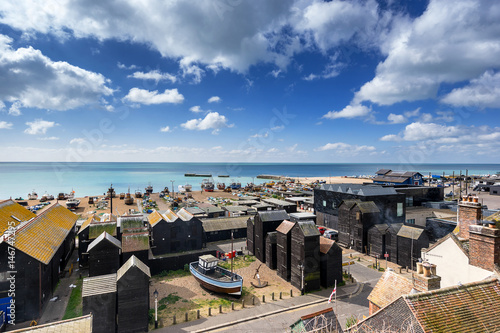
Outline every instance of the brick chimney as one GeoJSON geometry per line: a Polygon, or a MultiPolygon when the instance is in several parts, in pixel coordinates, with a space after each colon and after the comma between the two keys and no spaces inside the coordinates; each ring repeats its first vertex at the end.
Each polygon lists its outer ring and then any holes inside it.
{"type": "Polygon", "coordinates": [[[490,224],[490,226],[472,225],[469,228],[469,262],[470,264],[493,272],[495,268],[495,264],[500,264],[500,231],[495,224],[490,224]]]}
{"type": "Polygon", "coordinates": [[[458,207],[459,211],[458,216],[458,220],[459,232],[457,236],[462,239],[469,239],[469,225],[475,225],[480,224],[482,211],[482,205],[478,202],[478,198],[469,196],[469,197],[464,196],[462,201],[460,201],[458,207]]]}
{"type": "Polygon", "coordinates": [[[428,291],[440,289],[440,285],[441,277],[436,275],[436,265],[431,264],[427,262],[423,263],[417,263],[417,266],[422,266],[417,268],[417,273],[414,273],[413,277],[414,281],[414,288],[420,291],[428,291]]]}

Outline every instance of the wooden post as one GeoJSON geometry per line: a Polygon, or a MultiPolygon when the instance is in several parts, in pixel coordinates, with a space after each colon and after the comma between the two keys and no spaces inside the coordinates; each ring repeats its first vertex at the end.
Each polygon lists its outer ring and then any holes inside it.
{"type": "Polygon", "coordinates": [[[208,316],[211,316],[211,307],[209,307],[208,312],[208,316]]]}
{"type": "Polygon", "coordinates": [[[276,293],[272,292],[272,299],[274,302],[275,298],[275,296],[274,298],[275,294],[276,293]]]}
{"type": "Polygon", "coordinates": [[[219,305],[219,313],[222,313],[222,305],[219,305]]]}
{"type": "Polygon", "coordinates": [[[253,296],[252,299],[252,305],[255,305],[255,296],[253,296]]]}
{"type": "Polygon", "coordinates": [[[280,290],[280,293],[279,296],[280,294],[279,298],[282,299],[282,292],[280,290]]]}
{"type": "Polygon", "coordinates": [[[185,315],[185,320],[187,323],[188,319],[188,312],[186,312],[185,315]]]}
{"type": "Polygon", "coordinates": [[[200,311],[198,308],[197,313],[197,319],[200,319],[200,311]]]}
{"type": "Polygon", "coordinates": [[[245,308],[245,302],[246,301],[242,300],[242,308],[245,308]]]}
{"type": "Polygon", "coordinates": [[[262,302],[265,303],[265,295],[263,295],[262,298],[262,302]]]}
{"type": "Polygon", "coordinates": [[[173,323],[175,326],[176,322],[176,315],[174,315],[173,318],[173,323]]]}
{"type": "Polygon", "coordinates": [[[293,297],[293,289],[291,289],[290,292],[290,297],[293,297]]]}
{"type": "Polygon", "coordinates": [[[231,302],[231,306],[233,312],[234,310],[234,302],[231,302]]]}

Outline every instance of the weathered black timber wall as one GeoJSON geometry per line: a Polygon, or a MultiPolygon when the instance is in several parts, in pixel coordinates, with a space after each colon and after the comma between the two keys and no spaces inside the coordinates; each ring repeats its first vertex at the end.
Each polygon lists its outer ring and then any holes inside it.
{"type": "Polygon", "coordinates": [[[198,251],[195,253],[172,255],[164,257],[152,257],[149,261],[144,263],[150,267],[151,275],[156,275],[166,271],[184,269],[184,266],[192,262],[198,261],[199,256],[210,254],[216,256],[217,250],[207,250],[203,251],[198,251]]]}
{"type": "Polygon", "coordinates": [[[395,190],[399,193],[405,194],[406,198],[412,197],[413,206],[422,206],[423,202],[436,201],[440,201],[444,200],[444,187],[409,187],[401,188],[395,187],[395,190]]]}
{"type": "Polygon", "coordinates": [[[265,222],[260,219],[259,214],[254,217],[255,232],[254,237],[255,237],[254,248],[254,253],[257,258],[263,263],[267,262],[266,261],[265,242],[265,238],[268,232],[276,231],[276,228],[280,225],[282,221],[269,221],[265,222]]]}
{"type": "Polygon", "coordinates": [[[120,249],[116,246],[107,241],[103,240],[89,251],[89,277],[101,275],[116,273],[120,266],[120,255],[119,253],[120,249]]]}
{"type": "Polygon", "coordinates": [[[304,237],[303,233],[298,222],[292,229],[292,237],[291,244],[292,242],[291,263],[291,284],[300,289],[301,289],[302,277],[302,273],[299,265],[303,264],[304,278],[304,291],[307,292],[320,289],[319,239],[319,236],[309,237],[304,237]]]}
{"type": "Polygon", "coordinates": [[[291,273],[291,231],[285,234],[277,232],[277,274],[286,281],[290,281],[291,273]]]}
{"type": "Polygon", "coordinates": [[[270,268],[274,270],[277,268],[277,240],[276,236],[277,232],[271,232],[267,234],[266,239],[266,265],[270,268]]]}
{"type": "Polygon", "coordinates": [[[167,222],[161,221],[151,228],[151,235],[152,241],[151,248],[153,255],[158,255],[165,254],[170,252],[170,227],[167,222]]]}
{"type": "Polygon", "coordinates": [[[377,256],[383,260],[386,249],[385,247],[386,237],[386,231],[381,232],[377,227],[371,227],[368,231],[368,251],[371,256],[377,256]]]}
{"type": "MultiPolygon", "coordinates": [[[[225,240],[230,240],[231,238],[231,229],[227,229],[229,230],[220,230],[213,232],[204,232],[206,242],[213,242],[225,240]]],[[[233,235],[234,239],[245,238],[247,237],[247,228],[249,227],[243,227],[245,228],[234,229],[233,235]]]]}
{"type": "Polygon", "coordinates": [[[250,253],[255,254],[254,241],[254,223],[253,218],[249,218],[247,221],[247,248],[250,253]]]}
{"type": "Polygon", "coordinates": [[[342,270],[342,249],[335,243],[326,254],[320,253],[320,276],[321,286],[325,288],[335,285],[335,280],[338,284],[343,281],[342,270]]]}
{"type": "Polygon", "coordinates": [[[79,265],[82,266],[86,266],[88,263],[88,258],[87,249],[91,241],[90,239],[89,241],[89,233],[90,227],[88,226],[87,228],[81,231],[78,235],[78,243],[79,265]]]}
{"type": "Polygon", "coordinates": [[[117,281],[117,320],[118,332],[148,332],[149,293],[149,277],[138,268],[133,266],[119,279],[117,281]]]}
{"type": "Polygon", "coordinates": [[[398,265],[403,267],[416,268],[416,262],[421,255],[421,249],[429,247],[429,239],[425,231],[424,231],[418,239],[414,240],[409,238],[403,237],[398,236],[398,247],[397,251],[398,257],[398,265]],[[412,252],[413,254],[413,267],[412,264],[412,252]],[[411,246],[413,242],[413,247],[411,246]]]}
{"type": "Polygon", "coordinates": [[[149,250],[140,250],[142,251],[137,251],[123,252],[122,255],[122,264],[123,264],[128,261],[128,259],[134,255],[135,256],[141,261],[147,265],[149,260],[149,250]]]}
{"type": "Polygon", "coordinates": [[[112,292],[108,293],[83,297],[83,305],[82,314],[85,315],[92,313],[93,316],[92,321],[92,332],[99,333],[107,333],[116,331],[116,301],[117,299],[116,292],[112,292]]]}

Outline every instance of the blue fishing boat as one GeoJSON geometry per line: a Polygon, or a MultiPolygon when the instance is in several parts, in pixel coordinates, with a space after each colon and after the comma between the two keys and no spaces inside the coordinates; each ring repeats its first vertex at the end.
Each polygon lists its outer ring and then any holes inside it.
{"type": "Polygon", "coordinates": [[[219,293],[223,293],[235,296],[241,296],[243,282],[243,278],[239,275],[223,268],[217,265],[218,259],[211,255],[204,255],[199,257],[198,262],[193,262],[189,264],[190,271],[193,276],[200,284],[202,286],[209,290],[219,293]]]}

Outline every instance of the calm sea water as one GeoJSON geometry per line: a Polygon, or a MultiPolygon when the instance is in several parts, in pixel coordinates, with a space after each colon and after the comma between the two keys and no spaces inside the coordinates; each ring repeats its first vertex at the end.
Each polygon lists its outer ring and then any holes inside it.
{"type": "Polygon", "coordinates": [[[447,174],[463,172],[468,169],[470,174],[480,175],[493,174],[500,171],[500,164],[425,164],[409,165],[376,163],[370,164],[279,164],[257,163],[109,163],[97,163],[3,162],[0,166],[0,199],[21,197],[26,198],[28,193],[35,190],[40,196],[46,192],[55,195],[61,192],[69,193],[73,188],[77,197],[103,194],[112,183],[117,193],[128,191],[129,186],[132,192],[138,189],[143,190],[150,183],[153,187],[155,192],[160,191],[167,185],[171,190],[173,180],[175,191],[178,185],[188,183],[192,185],[194,190],[199,190],[203,178],[191,177],[184,177],[184,173],[209,173],[213,175],[213,181],[229,184],[233,181],[239,181],[244,185],[249,182],[259,183],[263,181],[255,178],[259,174],[281,175],[295,177],[322,176],[326,181],[328,176],[373,175],[378,169],[385,168],[395,170],[405,170],[418,171],[425,175],[429,173],[436,174],[447,174]],[[218,175],[230,175],[230,178],[219,178],[218,175]]]}

